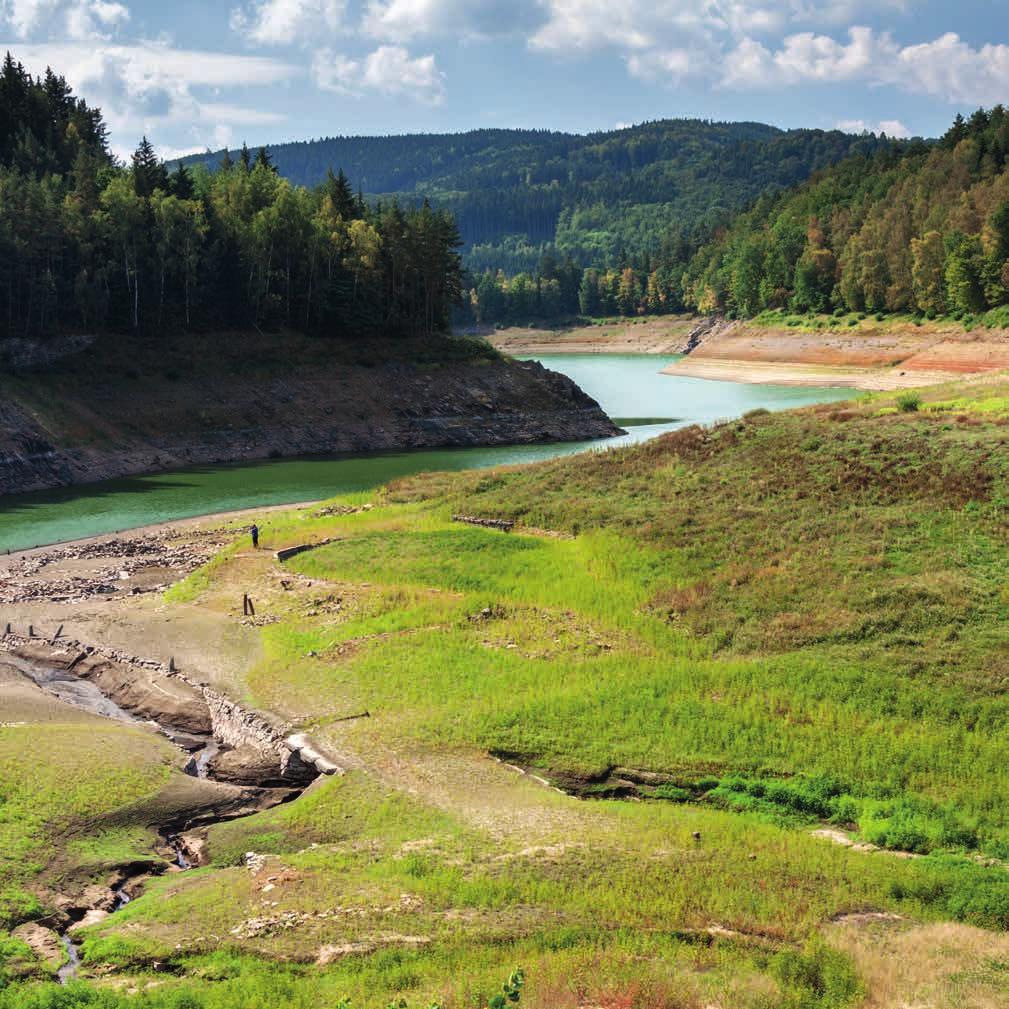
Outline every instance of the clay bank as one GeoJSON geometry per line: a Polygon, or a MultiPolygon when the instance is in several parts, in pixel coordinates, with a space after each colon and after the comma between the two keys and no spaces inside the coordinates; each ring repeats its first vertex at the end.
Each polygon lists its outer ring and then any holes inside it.
{"type": "Polygon", "coordinates": [[[408,354],[401,348],[359,348],[289,336],[284,341],[259,334],[217,334],[189,336],[167,349],[141,344],[126,349],[101,342],[32,370],[0,371],[0,494],[11,494],[206,464],[296,456],[456,446],[496,445],[606,438],[620,433],[596,402],[568,379],[533,362],[508,361],[485,344],[444,339],[438,347],[408,354]]]}

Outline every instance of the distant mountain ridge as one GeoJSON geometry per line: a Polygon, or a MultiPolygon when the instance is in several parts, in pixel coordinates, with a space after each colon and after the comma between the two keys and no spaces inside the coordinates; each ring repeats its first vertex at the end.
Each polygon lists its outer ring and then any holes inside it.
{"type": "MultiPolygon", "coordinates": [[[[280,173],[295,183],[311,186],[322,182],[328,170],[343,170],[367,195],[417,201],[423,198],[454,213],[466,245],[467,261],[472,269],[532,270],[548,247],[584,266],[614,265],[623,258],[658,253],[664,244],[686,240],[694,246],[763,193],[785,189],[853,153],[871,154],[888,142],[883,137],[817,130],[784,130],[765,124],[670,119],[585,135],[539,130],[482,129],[465,133],[333,138],[270,145],[266,148],[280,173]]],[[[182,159],[189,165],[203,163],[214,169],[225,153],[220,151],[182,159]]]]}

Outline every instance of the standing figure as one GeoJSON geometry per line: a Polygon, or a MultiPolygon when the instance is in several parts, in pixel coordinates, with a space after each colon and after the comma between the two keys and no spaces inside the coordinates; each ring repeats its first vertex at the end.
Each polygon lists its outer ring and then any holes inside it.
{"type": "Polygon", "coordinates": [[[254,549],[258,549],[259,541],[259,529],[257,525],[253,524],[250,531],[251,533],[252,542],[254,549]]]}

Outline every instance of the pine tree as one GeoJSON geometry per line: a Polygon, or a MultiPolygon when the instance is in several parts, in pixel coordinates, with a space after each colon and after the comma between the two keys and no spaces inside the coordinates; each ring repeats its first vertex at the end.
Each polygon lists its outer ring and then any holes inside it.
{"type": "Polygon", "coordinates": [[[153,147],[145,135],[132,156],[133,180],[136,194],[142,198],[149,199],[157,189],[168,191],[168,176],[164,165],[157,157],[153,147]]]}
{"type": "Polygon", "coordinates": [[[324,186],[324,191],[332,201],[334,209],[345,220],[351,220],[362,216],[358,211],[358,206],[351,186],[342,168],[335,177],[330,167],[327,172],[327,176],[324,186]]]}
{"type": "Polygon", "coordinates": [[[247,173],[251,170],[252,164],[251,153],[246,142],[243,141],[242,147],[239,158],[239,163],[244,172],[247,173]]]}
{"type": "Polygon", "coordinates": [[[184,164],[180,163],[177,170],[170,178],[170,185],[171,193],[180,199],[185,200],[189,200],[193,198],[195,190],[192,176],[189,172],[184,164]]]}
{"type": "Polygon", "coordinates": [[[265,147],[261,146],[258,150],[255,161],[255,167],[263,167],[277,174],[277,169],[272,163],[271,157],[265,147]]]}

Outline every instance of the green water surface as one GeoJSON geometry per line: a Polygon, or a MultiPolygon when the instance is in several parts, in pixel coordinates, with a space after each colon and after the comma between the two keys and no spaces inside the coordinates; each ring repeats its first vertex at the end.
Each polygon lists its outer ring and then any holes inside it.
{"type": "Polygon", "coordinates": [[[425,471],[456,470],[537,461],[561,455],[644,440],[680,426],[731,418],[758,407],[782,409],[850,397],[850,390],[751,385],[659,375],[660,370],[676,357],[601,354],[588,356],[553,355],[536,358],[546,366],[569,375],[629,431],[626,436],[605,441],[458,449],[428,450],[320,458],[304,458],[225,466],[206,466],[157,475],[117,480],[52,491],[0,498],[0,550],[9,551],[138,527],[146,524],[230,510],[311,500],[368,489],[393,479],[425,471]]]}

